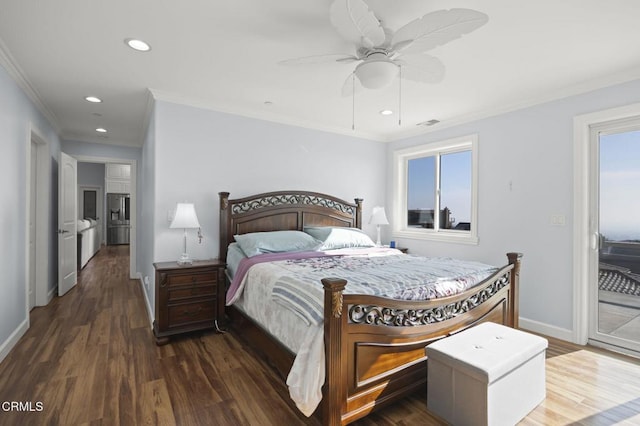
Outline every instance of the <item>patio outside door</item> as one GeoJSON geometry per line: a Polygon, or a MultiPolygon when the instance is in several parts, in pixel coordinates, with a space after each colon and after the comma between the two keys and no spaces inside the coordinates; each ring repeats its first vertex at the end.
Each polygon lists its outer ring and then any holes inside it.
{"type": "Polygon", "coordinates": [[[592,194],[596,194],[592,207],[592,223],[597,231],[593,234],[592,247],[594,251],[592,258],[591,291],[590,339],[628,351],[640,352],[640,118],[634,118],[601,124],[592,129],[591,145],[592,194]]]}

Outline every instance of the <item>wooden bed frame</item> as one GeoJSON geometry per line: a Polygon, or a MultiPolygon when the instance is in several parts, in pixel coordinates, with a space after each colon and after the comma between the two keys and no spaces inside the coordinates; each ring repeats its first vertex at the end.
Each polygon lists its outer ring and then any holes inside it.
{"type": "MultiPolygon", "coordinates": [[[[403,301],[365,295],[342,295],[347,281],[339,278],[328,278],[321,280],[324,287],[324,325],[326,360],[326,376],[320,408],[323,425],[347,424],[368,414],[374,409],[391,403],[417,390],[423,390],[427,380],[425,346],[439,339],[485,321],[491,321],[518,328],[518,285],[521,253],[507,253],[508,264],[477,286],[458,295],[424,302],[403,301]]],[[[325,194],[299,191],[279,191],[230,200],[228,192],[220,192],[220,258],[226,261],[227,246],[234,241],[234,235],[252,232],[282,230],[303,230],[303,226],[344,226],[361,228],[362,214],[362,200],[357,198],[353,204],[325,194]]],[[[286,377],[293,362],[295,355],[240,311],[231,306],[226,308],[234,330],[263,355],[286,377]]]]}

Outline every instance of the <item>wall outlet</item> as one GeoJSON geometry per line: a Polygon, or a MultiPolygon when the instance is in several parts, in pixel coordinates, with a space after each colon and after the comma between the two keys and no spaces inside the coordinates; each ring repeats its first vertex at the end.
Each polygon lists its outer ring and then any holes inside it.
{"type": "Polygon", "coordinates": [[[149,278],[150,277],[146,276],[144,278],[144,285],[146,290],[148,291],[149,289],[149,278]]]}
{"type": "Polygon", "coordinates": [[[566,222],[566,219],[565,215],[559,214],[557,215],[551,215],[550,219],[550,223],[554,226],[565,226],[566,222]]]}

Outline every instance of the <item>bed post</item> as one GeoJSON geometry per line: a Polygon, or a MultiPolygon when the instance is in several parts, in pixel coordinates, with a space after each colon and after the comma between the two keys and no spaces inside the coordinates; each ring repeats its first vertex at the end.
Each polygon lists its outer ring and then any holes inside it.
{"type": "Polygon", "coordinates": [[[323,389],[322,414],[323,425],[341,425],[342,412],[346,403],[346,384],[345,380],[346,372],[345,367],[346,363],[343,358],[342,333],[343,291],[347,283],[345,279],[331,278],[321,279],[324,289],[324,329],[326,377],[323,389]]]}
{"type": "Polygon", "coordinates": [[[519,278],[521,263],[523,253],[511,252],[507,254],[509,264],[513,265],[513,269],[510,273],[510,298],[509,302],[510,306],[510,326],[514,328],[519,328],[519,278]]]}
{"type": "Polygon", "coordinates": [[[356,212],[355,221],[356,219],[355,227],[362,229],[362,209],[363,199],[361,198],[356,198],[354,199],[356,206],[356,212]]]}
{"type": "Polygon", "coordinates": [[[219,243],[219,252],[218,257],[221,261],[226,262],[227,247],[229,242],[228,240],[229,224],[229,219],[230,213],[228,204],[229,192],[219,192],[220,206],[220,210],[219,212],[220,216],[219,243]]]}

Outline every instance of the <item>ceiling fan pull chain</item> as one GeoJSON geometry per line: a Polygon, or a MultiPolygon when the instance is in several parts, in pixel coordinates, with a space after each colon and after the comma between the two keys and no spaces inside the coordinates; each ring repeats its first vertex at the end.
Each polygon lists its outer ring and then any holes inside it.
{"type": "Polygon", "coordinates": [[[401,126],[401,122],[402,104],[401,96],[402,90],[402,65],[399,65],[399,83],[398,88],[399,86],[398,101],[398,125],[401,126]]]}
{"type": "Polygon", "coordinates": [[[356,130],[355,129],[355,72],[352,72],[352,131],[356,130]]]}

